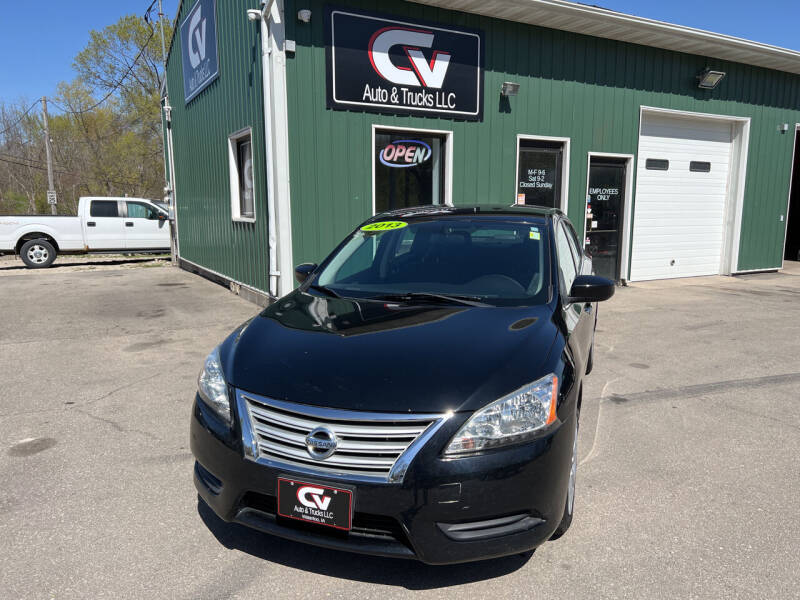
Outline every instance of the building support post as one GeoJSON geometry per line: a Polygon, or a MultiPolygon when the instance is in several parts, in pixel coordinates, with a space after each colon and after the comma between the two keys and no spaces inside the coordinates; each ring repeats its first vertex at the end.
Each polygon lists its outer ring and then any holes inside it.
{"type": "Polygon", "coordinates": [[[274,152],[272,132],[272,109],[270,56],[271,50],[269,24],[274,0],[264,3],[262,1],[262,15],[260,20],[262,55],[262,91],[264,110],[264,127],[267,182],[268,230],[269,291],[269,295],[274,299],[279,297],[280,272],[278,266],[278,247],[276,215],[275,205],[276,199],[274,180],[274,152]]]}
{"type": "Polygon", "coordinates": [[[271,210],[270,225],[274,234],[275,262],[269,269],[274,274],[275,298],[289,293],[294,288],[292,234],[290,191],[290,173],[286,68],[284,0],[262,0],[262,26],[266,27],[266,37],[262,29],[262,44],[266,44],[266,64],[263,73],[266,79],[264,90],[265,124],[269,148],[268,168],[272,173],[271,210]]]}

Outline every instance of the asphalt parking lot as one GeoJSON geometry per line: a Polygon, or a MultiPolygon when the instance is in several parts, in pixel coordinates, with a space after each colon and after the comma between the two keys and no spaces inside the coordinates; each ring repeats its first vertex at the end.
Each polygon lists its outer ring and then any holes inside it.
{"type": "Polygon", "coordinates": [[[0,596],[6,598],[388,598],[409,594],[471,598],[797,598],[800,472],[800,268],[780,273],[635,284],[622,290],[601,308],[594,372],[588,379],[582,418],[575,522],[566,536],[527,555],[447,568],[338,553],[281,540],[223,523],[198,503],[192,482],[192,458],[188,449],[189,412],[197,374],[205,354],[233,328],[259,310],[221,287],[175,268],[132,268],[122,265],[96,270],[5,271],[0,278],[0,479],[0,596]]]}

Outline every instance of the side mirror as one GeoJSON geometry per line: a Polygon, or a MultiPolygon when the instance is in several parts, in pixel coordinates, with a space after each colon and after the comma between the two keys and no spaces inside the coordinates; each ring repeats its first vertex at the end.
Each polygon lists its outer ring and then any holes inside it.
{"type": "Polygon", "coordinates": [[[615,285],[613,281],[603,277],[592,275],[578,275],[574,281],[570,293],[569,301],[572,303],[588,303],[604,301],[612,297],[615,292],[615,285]]]}
{"type": "Polygon", "coordinates": [[[301,284],[305,282],[309,275],[319,266],[315,263],[303,263],[295,267],[295,278],[297,282],[301,284]]]}
{"type": "Polygon", "coordinates": [[[157,220],[162,221],[166,220],[168,216],[163,213],[159,212],[157,216],[157,220]]]}

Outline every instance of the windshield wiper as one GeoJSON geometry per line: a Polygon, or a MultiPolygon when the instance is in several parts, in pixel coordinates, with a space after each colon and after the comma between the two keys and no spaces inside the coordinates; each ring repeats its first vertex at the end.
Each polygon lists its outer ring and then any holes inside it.
{"type": "Polygon", "coordinates": [[[315,284],[310,284],[307,289],[312,289],[320,292],[330,297],[337,298],[342,298],[342,296],[330,288],[329,287],[315,284]]]}
{"type": "Polygon", "coordinates": [[[378,296],[373,296],[369,299],[378,300],[393,301],[405,303],[426,302],[439,302],[460,304],[479,307],[490,306],[483,302],[481,296],[459,295],[450,295],[422,292],[407,292],[409,293],[386,294],[378,296]]]}

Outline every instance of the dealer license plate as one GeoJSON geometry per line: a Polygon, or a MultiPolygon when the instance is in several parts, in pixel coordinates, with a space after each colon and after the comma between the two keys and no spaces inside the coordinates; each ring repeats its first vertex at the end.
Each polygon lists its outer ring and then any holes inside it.
{"type": "Polygon", "coordinates": [[[353,490],[332,487],[321,484],[278,477],[278,514],[283,517],[336,528],[342,530],[350,530],[352,525],[353,490]]]}

